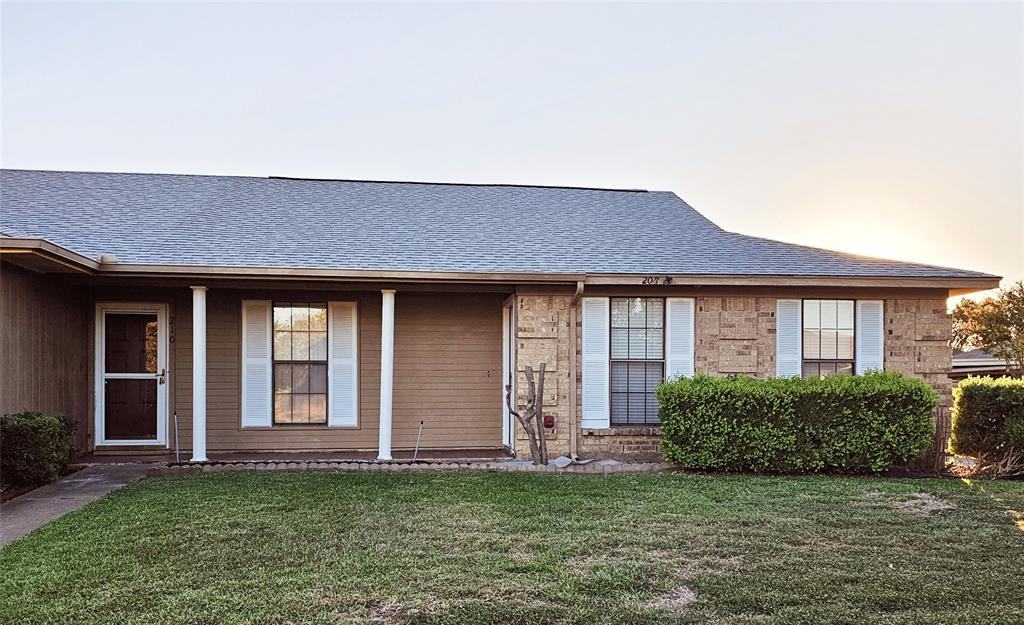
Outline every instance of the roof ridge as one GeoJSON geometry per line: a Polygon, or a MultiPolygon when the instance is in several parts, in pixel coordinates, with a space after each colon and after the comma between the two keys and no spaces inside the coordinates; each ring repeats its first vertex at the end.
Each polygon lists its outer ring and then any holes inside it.
{"type": "Polygon", "coordinates": [[[141,176],[197,177],[204,178],[227,178],[251,180],[268,180],[353,183],[364,184],[392,184],[434,186],[493,187],[579,190],[633,193],[648,193],[648,189],[632,188],[615,188],[567,185],[551,185],[504,183],[440,182],[430,181],[353,179],[339,178],[326,178],[295,176],[281,176],[277,175],[259,176],[228,174],[201,174],[158,172],[128,172],[72,170],[23,169],[17,168],[0,168],[0,171],[35,173],[85,174],[94,175],[141,176]]]}

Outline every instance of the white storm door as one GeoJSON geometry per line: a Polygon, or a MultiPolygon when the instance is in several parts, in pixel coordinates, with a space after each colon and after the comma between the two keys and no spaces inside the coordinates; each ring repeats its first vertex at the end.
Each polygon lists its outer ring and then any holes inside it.
{"type": "Polygon", "coordinates": [[[144,445],[167,446],[168,378],[168,313],[166,304],[112,303],[98,303],[96,310],[96,352],[95,357],[96,387],[95,391],[96,445],[144,445]]]}

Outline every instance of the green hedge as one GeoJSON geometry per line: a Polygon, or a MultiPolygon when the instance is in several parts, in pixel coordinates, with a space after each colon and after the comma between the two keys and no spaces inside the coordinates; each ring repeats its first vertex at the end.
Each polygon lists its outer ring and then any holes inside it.
{"type": "Polygon", "coordinates": [[[74,438],[74,421],[66,417],[49,415],[33,412],[23,412],[3,416],[0,420],[0,479],[3,483],[18,486],[34,486],[44,484],[60,477],[72,459],[75,451],[74,438]]]}
{"type": "Polygon", "coordinates": [[[952,426],[950,449],[953,453],[972,456],[1008,453],[1012,451],[1024,452],[1024,380],[1005,378],[972,377],[961,381],[953,391],[952,426]]]}
{"type": "Polygon", "coordinates": [[[823,378],[753,379],[746,377],[713,377],[704,375],[665,382],[657,390],[660,408],[664,458],[689,469],[783,472],[815,472],[820,471],[877,472],[911,460],[931,443],[933,433],[932,412],[938,402],[937,392],[921,380],[903,377],[896,373],[872,373],[861,376],[834,376],[823,378]]]}

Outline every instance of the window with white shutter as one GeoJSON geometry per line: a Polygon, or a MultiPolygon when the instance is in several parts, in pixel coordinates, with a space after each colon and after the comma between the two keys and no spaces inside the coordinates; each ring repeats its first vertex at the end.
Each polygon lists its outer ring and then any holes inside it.
{"type": "Polygon", "coordinates": [[[795,377],[801,375],[801,308],[802,304],[801,300],[787,300],[781,299],[777,301],[776,322],[776,357],[777,377],[795,377]]]}
{"type": "Polygon", "coordinates": [[[358,423],[358,343],[357,306],[355,302],[330,302],[328,326],[329,331],[328,352],[328,424],[332,427],[355,427],[358,423]]]}
{"type": "Polygon", "coordinates": [[[874,370],[881,371],[884,367],[884,303],[880,300],[857,300],[856,338],[856,373],[860,374],[874,370]]]}
{"type": "Polygon", "coordinates": [[[271,314],[272,308],[270,300],[242,300],[242,427],[269,427],[272,423],[272,345],[271,314]]]}
{"type": "Polygon", "coordinates": [[[694,373],[694,320],[695,300],[691,298],[667,298],[666,303],[666,378],[687,377],[692,377],[694,373]]]}
{"type": "Polygon", "coordinates": [[[583,297],[582,305],[582,428],[609,428],[609,298],[583,297]]]}

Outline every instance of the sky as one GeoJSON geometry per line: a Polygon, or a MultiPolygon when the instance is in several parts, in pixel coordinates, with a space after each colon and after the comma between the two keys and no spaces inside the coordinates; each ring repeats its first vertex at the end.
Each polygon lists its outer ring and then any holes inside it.
{"type": "Polygon", "coordinates": [[[171,3],[3,3],[0,75],[0,166],[16,168],[562,185],[671,190],[727,230],[838,250],[989,272],[1014,280],[1024,279],[1024,43],[1024,10],[1021,3],[347,4],[171,3]]]}

